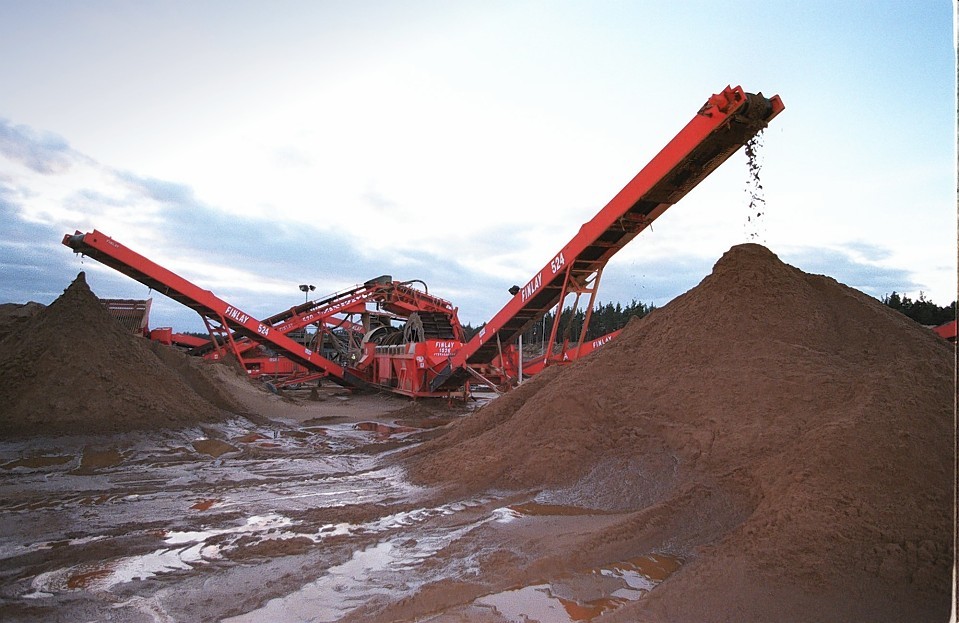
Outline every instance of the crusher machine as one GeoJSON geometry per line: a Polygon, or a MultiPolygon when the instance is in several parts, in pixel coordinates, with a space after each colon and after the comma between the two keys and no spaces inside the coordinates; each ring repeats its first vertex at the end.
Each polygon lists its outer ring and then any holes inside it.
{"type": "Polygon", "coordinates": [[[520,364],[530,375],[551,364],[574,359],[612,339],[614,334],[586,343],[585,337],[603,270],[610,258],[764,128],[785,108],[779,96],[746,93],[741,87],[728,87],[709,98],[693,118],[618,194],[574,235],[525,285],[510,288],[511,300],[467,342],[452,304],[412,285],[415,281],[399,282],[385,276],[260,320],[99,232],[67,234],[62,242],[76,252],[99,261],[197,311],[210,331],[210,343],[194,348],[195,353],[218,357],[225,350],[253,365],[263,354],[288,360],[293,368],[289,378],[307,379],[321,374],[347,387],[390,391],[413,397],[467,395],[471,379],[494,385],[514,376],[520,364]],[[584,294],[588,300],[579,340],[562,339],[558,348],[549,349],[537,360],[524,363],[514,343],[549,311],[556,311],[547,344],[556,344],[562,312],[570,297],[574,312],[584,294]],[[307,326],[317,327],[311,342],[293,338],[307,326]]]}

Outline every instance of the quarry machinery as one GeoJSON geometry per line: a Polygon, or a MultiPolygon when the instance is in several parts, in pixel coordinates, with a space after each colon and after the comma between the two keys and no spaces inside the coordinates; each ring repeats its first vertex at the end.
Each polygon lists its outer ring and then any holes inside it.
{"type": "MultiPolygon", "coordinates": [[[[456,310],[449,301],[430,295],[421,281],[424,291],[412,286],[416,281],[399,282],[385,275],[348,289],[292,307],[262,320],[263,324],[306,345],[312,350],[340,363],[347,361],[357,366],[364,358],[364,342],[380,345],[396,344],[404,332],[390,324],[392,320],[400,321],[413,342],[431,338],[463,340],[463,334],[456,310]],[[310,325],[317,330],[310,335],[304,331],[310,325]],[[368,308],[369,304],[375,305],[375,311],[368,308]]],[[[261,343],[245,337],[239,337],[228,343],[230,349],[244,364],[251,376],[268,376],[279,384],[299,383],[325,376],[326,372],[314,372],[273,353],[261,343]]],[[[214,334],[210,339],[189,350],[190,354],[203,356],[209,359],[219,359],[226,350],[214,334]]]]}
{"type": "MultiPolygon", "coordinates": [[[[548,344],[555,343],[563,304],[569,294],[574,296],[574,310],[583,294],[588,295],[585,321],[575,349],[583,344],[603,269],[611,257],[763,129],[785,108],[779,95],[769,98],[728,86],[723,91],[710,97],[693,118],[643,169],[522,287],[515,286],[509,290],[513,297],[470,341],[457,351],[429,384],[432,391],[459,385],[478,367],[486,365],[496,357],[501,343],[510,343],[525,332],[549,310],[557,307],[548,344]]],[[[543,365],[566,359],[568,343],[564,338],[560,353],[547,352],[543,356],[543,365]]]]}
{"type": "Polygon", "coordinates": [[[381,278],[317,301],[306,303],[261,321],[99,232],[67,234],[62,243],[111,267],[199,312],[216,344],[216,334],[239,356],[243,339],[262,346],[305,368],[349,387],[383,389],[413,397],[465,395],[473,378],[495,386],[497,380],[508,378],[521,357],[513,342],[549,311],[556,310],[548,344],[560,343],[560,348],[547,348],[539,360],[526,363],[528,374],[549,365],[573,359],[604,343],[603,339],[587,342],[585,337],[603,270],[610,258],[739,149],[743,147],[785,108],[780,98],[747,93],[737,85],[710,97],[693,118],[618,194],[574,235],[525,285],[510,287],[511,299],[467,342],[452,304],[402,282],[381,278]],[[342,357],[290,338],[289,332],[313,324],[321,333],[325,321],[351,312],[361,314],[364,336],[342,357]],[[559,334],[561,313],[570,297],[574,312],[584,294],[588,300],[578,341],[559,334]],[[374,326],[367,305],[371,303],[403,323],[401,328],[384,321],[374,326]]]}

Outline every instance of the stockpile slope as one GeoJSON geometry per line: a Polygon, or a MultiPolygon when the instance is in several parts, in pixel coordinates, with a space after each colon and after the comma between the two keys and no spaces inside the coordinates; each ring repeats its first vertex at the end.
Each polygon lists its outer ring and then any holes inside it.
{"type": "Polygon", "coordinates": [[[204,373],[177,352],[155,352],[149,343],[124,331],[91,291],[82,272],[59,298],[0,341],[0,435],[10,436],[106,433],[175,427],[224,419],[224,410],[234,407],[232,400],[204,373]]]}
{"type": "Polygon", "coordinates": [[[4,303],[0,305],[0,341],[9,334],[17,330],[18,325],[25,324],[32,317],[44,309],[44,305],[34,302],[29,302],[25,304],[4,303]]]}
{"type": "Polygon", "coordinates": [[[748,244],[731,248],[697,287],[643,319],[631,322],[617,340],[576,364],[533,381],[482,410],[445,436],[418,448],[408,461],[411,474],[420,482],[454,485],[461,490],[526,489],[562,492],[563,501],[626,512],[621,526],[592,538],[581,557],[584,563],[607,562],[657,550],[678,553],[688,562],[646,599],[622,609],[614,619],[651,621],[756,620],[942,620],[948,613],[952,538],[953,393],[951,347],[930,332],[868,296],[824,276],[810,275],[784,263],[763,246],[748,244]]]}

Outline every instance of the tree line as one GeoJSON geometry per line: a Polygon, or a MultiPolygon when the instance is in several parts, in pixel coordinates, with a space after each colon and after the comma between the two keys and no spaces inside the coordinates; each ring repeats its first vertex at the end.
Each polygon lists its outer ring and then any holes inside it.
{"type": "MultiPolygon", "coordinates": [[[[617,330],[623,328],[632,317],[644,317],[656,308],[654,304],[647,304],[634,299],[626,305],[619,303],[599,303],[594,307],[586,335],[586,340],[592,340],[617,330]]],[[[571,308],[566,308],[562,312],[556,338],[557,343],[567,338],[572,342],[578,341],[585,319],[585,309],[577,309],[574,313],[571,308]]],[[[548,339],[556,313],[551,311],[523,334],[524,343],[530,345],[544,342],[544,336],[548,339]]],[[[463,327],[467,340],[471,339],[484,325],[474,327],[468,324],[463,327]]]]}
{"type": "MultiPolygon", "coordinates": [[[[953,301],[949,306],[939,306],[925,298],[925,294],[921,292],[915,301],[906,295],[894,291],[880,299],[883,304],[902,313],[922,325],[937,326],[956,318],[957,301],[953,301]]],[[[624,327],[632,316],[642,318],[655,309],[655,305],[643,303],[632,299],[629,304],[613,303],[597,304],[594,308],[586,335],[587,340],[595,339],[624,327]]],[[[569,308],[565,308],[562,313],[556,339],[558,343],[567,338],[572,342],[577,341],[585,318],[585,310],[577,309],[575,313],[569,308]]],[[[544,342],[544,332],[547,339],[552,328],[555,313],[551,310],[539,321],[523,334],[524,343],[530,345],[544,342]]],[[[466,324],[463,328],[467,340],[471,339],[486,323],[476,327],[466,324]]]]}
{"type": "Polygon", "coordinates": [[[941,307],[926,299],[924,293],[920,291],[918,299],[912,300],[906,295],[901,295],[894,290],[892,293],[881,298],[881,302],[887,306],[900,312],[922,325],[938,326],[956,318],[956,301],[952,302],[949,306],[941,307]]]}

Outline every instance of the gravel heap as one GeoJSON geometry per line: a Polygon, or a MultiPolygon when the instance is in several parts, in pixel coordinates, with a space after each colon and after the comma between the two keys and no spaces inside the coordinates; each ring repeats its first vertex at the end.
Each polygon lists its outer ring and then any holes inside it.
{"type": "Polygon", "coordinates": [[[457,494],[493,490],[539,490],[541,500],[622,513],[621,523],[595,534],[575,557],[586,566],[662,551],[682,557],[684,566],[645,599],[625,605],[610,621],[946,620],[950,606],[953,527],[953,348],[928,330],[872,298],[827,277],[807,274],[784,263],[763,245],[747,244],[731,248],[698,286],[641,320],[633,320],[615,341],[571,366],[550,370],[483,409],[442,436],[407,453],[407,466],[417,482],[444,486],[457,494]]]}
{"type": "Polygon", "coordinates": [[[60,297],[49,306],[23,321],[0,341],[0,432],[6,437],[15,436],[111,433],[135,430],[172,428],[225,419],[226,410],[236,410],[236,404],[218,385],[204,362],[196,361],[159,344],[152,344],[123,330],[89,288],[82,271],[60,297]]]}

